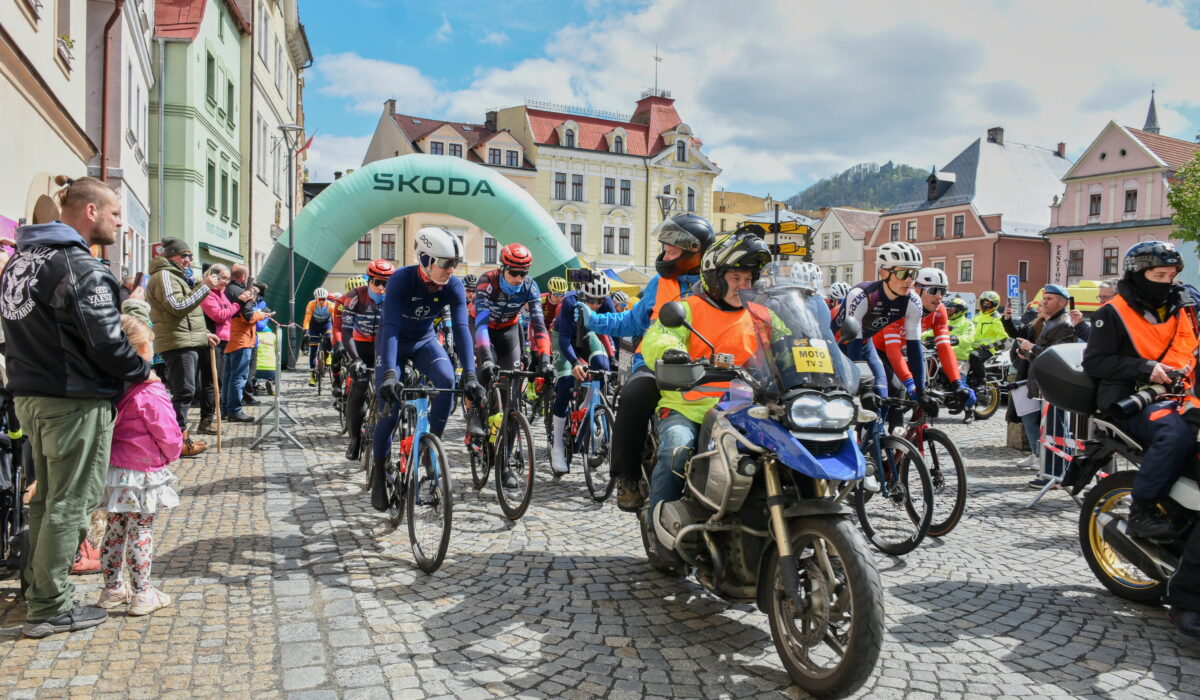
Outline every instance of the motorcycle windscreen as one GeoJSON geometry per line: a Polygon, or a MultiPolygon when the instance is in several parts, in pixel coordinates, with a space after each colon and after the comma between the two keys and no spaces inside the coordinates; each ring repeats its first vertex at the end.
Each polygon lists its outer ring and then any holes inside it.
{"type": "Polygon", "coordinates": [[[745,367],[765,389],[780,397],[797,388],[809,388],[824,391],[839,390],[854,394],[858,388],[859,370],[840,350],[830,327],[830,312],[823,297],[794,286],[742,290],[739,295],[754,321],[758,342],[754,356],[745,367]]]}

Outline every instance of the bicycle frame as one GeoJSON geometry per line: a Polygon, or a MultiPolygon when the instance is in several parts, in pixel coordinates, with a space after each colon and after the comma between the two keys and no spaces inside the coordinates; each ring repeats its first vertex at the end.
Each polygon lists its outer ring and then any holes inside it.
{"type": "Polygon", "coordinates": [[[575,397],[581,406],[586,400],[586,405],[579,409],[574,409],[569,414],[573,439],[572,446],[572,454],[581,454],[584,446],[584,438],[588,436],[592,428],[595,411],[605,399],[604,385],[608,372],[589,369],[589,380],[584,382],[577,382],[575,390],[575,397]],[[583,410],[578,423],[574,419],[578,410],[583,410]],[[579,398],[582,393],[583,399],[579,398]]]}

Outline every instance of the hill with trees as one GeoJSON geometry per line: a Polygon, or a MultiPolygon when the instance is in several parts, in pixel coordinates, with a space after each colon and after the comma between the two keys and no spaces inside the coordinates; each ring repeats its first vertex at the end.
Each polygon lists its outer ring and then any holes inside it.
{"type": "Polygon", "coordinates": [[[787,200],[787,205],[794,210],[813,210],[831,206],[844,206],[872,210],[881,210],[897,204],[921,198],[925,191],[928,171],[903,164],[897,165],[890,161],[881,166],[876,163],[864,163],[856,165],[832,177],[822,179],[787,200]]]}

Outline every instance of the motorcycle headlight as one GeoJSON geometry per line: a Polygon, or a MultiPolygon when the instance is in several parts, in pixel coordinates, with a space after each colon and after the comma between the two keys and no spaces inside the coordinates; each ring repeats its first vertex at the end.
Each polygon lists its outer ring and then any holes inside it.
{"type": "Polygon", "coordinates": [[[845,397],[828,398],[818,394],[803,394],[792,401],[789,407],[788,416],[794,428],[808,430],[816,429],[825,430],[842,430],[848,427],[856,414],[856,409],[852,401],[845,397]]]}

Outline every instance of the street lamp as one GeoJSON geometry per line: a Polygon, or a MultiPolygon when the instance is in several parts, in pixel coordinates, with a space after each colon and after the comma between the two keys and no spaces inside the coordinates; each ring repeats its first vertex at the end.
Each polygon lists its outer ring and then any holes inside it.
{"type": "Polygon", "coordinates": [[[677,197],[670,194],[663,193],[656,196],[659,203],[663,220],[667,218],[669,213],[674,207],[677,197]]]}
{"type": "MultiPolygon", "coordinates": [[[[288,215],[289,249],[289,307],[288,324],[294,324],[295,318],[295,298],[296,292],[294,263],[295,233],[293,229],[294,221],[294,174],[296,149],[299,144],[299,138],[305,127],[295,124],[282,124],[278,126],[288,150],[288,215]]],[[[294,339],[289,344],[289,353],[293,358],[292,363],[294,367],[296,354],[295,331],[288,335],[294,339]]]]}

